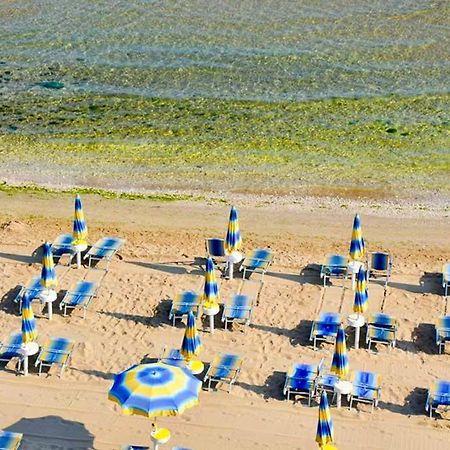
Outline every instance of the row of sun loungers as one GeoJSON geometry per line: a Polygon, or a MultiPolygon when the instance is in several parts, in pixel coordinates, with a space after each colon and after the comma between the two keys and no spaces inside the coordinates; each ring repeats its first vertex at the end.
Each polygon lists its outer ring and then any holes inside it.
{"type": "MultiPolygon", "coordinates": [[[[43,367],[47,367],[51,368],[54,365],[60,367],[60,377],[62,377],[65,369],[70,363],[71,357],[75,344],[73,340],[60,337],[52,337],[46,341],[44,345],[41,347],[36,360],[35,366],[38,367],[38,373],[41,375],[43,367]]],[[[22,342],[22,337],[21,333],[13,333],[4,343],[0,342],[0,361],[7,364],[15,360],[17,361],[16,371],[20,373],[21,364],[23,356],[20,350],[22,342]]]]}

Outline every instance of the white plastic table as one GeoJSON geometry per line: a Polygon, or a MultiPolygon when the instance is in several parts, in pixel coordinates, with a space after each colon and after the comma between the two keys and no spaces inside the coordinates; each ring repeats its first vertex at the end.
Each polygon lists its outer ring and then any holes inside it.
{"type": "Polygon", "coordinates": [[[228,262],[229,272],[229,279],[231,280],[233,279],[234,265],[235,264],[243,260],[243,256],[239,251],[235,251],[230,254],[226,256],[228,262]]]}
{"type": "Polygon", "coordinates": [[[77,263],[77,268],[79,269],[81,266],[81,253],[85,251],[87,249],[87,245],[85,244],[81,244],[79,245],[74,245],[73,248],[76,253],[77,263]]]}
{"type": "Polygon", "coordinates": [[[348,324],[354,328],[355,328],[355,349],[359,349],[360,333],[360,329],[365,323],[365,319],[363,315],[359,314],[350,314],[347,318],[348,324]]]}
{"type": "Polygon", "coordinates": [[[342,395],[347,395],[351,393],[353,388],[353,384],[351,382],[343,380],[339,380],[334,386],[334,390],[336,394],[336,404],[337,408],[341,408],[341,399],[342,395]]]}
{"type": "Polygon", "coordinates": [[[218,305],[216,306],[211,308],[207,308],[203,307],[203,314],[206,314],[204,315],[209,316],[210,326],[210,331],[212,335],[214,332],[214,316],[219,312],[220,308],[218,305]]]}
{"type": "Polygon", "coordinates": [[[39,345],[35,342],[30,342],[26,344],[22,344],[21,349],[20,347],[19,352],[23,357],[23,371],[24,376],[28,376],[28,357],[38,353],[39,349],[39,345]]]}
{"type": "Polygon", "coordinates": [[[57,296],[56,292],[54,290],[50,289],[45,289],[39,294],[39,298],[42,303],[46,303],[47,305],[48,319],[52,321],[52,305],[55,300],[56,300],[57,296]]]}
{"type": "Polygon", "coordinates": [[[348,263],[348,269],[349,271],[352,275],[352,289],[354,292],[356,285],[356,276],[359,271],[360,268],[364,265],[362,262],[358,261],[352,261],[348,263]]]}

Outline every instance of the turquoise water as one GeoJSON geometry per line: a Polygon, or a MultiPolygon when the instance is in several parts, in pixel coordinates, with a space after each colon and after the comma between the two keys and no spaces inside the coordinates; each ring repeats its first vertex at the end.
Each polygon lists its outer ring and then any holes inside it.
{"type": "Polygon", "coordinates": [[[392,94],[445,93],[449,91],[450,57],[450,2],[425,0],[357,1],[353,0],[259,1],[166,1],[11,0],[0,2],[0,94],[10,96],[20,92],[56,92],[61,88],[70,93],[127,94],[149,97],[179,98],[204,97],[273,101],[289,99],[316,99],[334,97],[357,97],[392,94]]]}

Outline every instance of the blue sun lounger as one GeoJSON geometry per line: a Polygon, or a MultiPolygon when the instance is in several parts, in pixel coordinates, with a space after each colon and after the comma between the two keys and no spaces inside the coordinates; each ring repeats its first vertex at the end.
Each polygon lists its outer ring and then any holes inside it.
{"type": "Polygon", "coordinates": [[[378,405],[381,390],[380,383],[381,378],[377,373],[371,372],[357,371],[352,374],[351,380],[353,384],[353,389],[350,395],[350,409],[352,406],[353,402],[359,402],[371,404],[372,410],[373,411],[374,407],[378,405]]]}
{"type": "Polygon", "coordinates": [[[120,450],[148,450],[151,448],[146,446],[129,445],[125,445],[120,447],[120,450]]]}
{"type": "Polygon", "coordinates": [[[66,316],[67,314],[67,309],[83,308],[83,318],[86,319],[86,312],[89,305],[92,299],[96,294],[98,287],[98,283],[92,281],[82,280],[83,281],[78,281],[76,285],[66,293],[60,304],[60,309],[64,309],[63,315],[66,316]]]}
{"type": "Polygon", "coordinates": [[[19,314],[22,309],[22,304],[24,295],[28,295],[31,301],[39,301],[39,296],[44,289],[40,283],[41,277],[39,276],[35,276],[30,280],[26,286],[21,286],[20,290],[16,296],[13,300],[14,303],[18,304],[19,310],[19,314]]]}
{"type": "Polygon", "coordinates": [[[106,266],[105,270],[108,271],[110,262],[112,258],[123,245],[125,241],[124,239],[113,237],[103,237],[96,242],[88,251],[83,259],[88,261],[88,266],[91,267],[93,261],[106,261],[106,266]]]}
{"type": "Polygon", "coordinates": [[[230,301],[227,302],[224,306],[222,317],[222,322],[224,322],[224,328],[227,329],[228,322],[238,321],[243,322],[247,325],[249,325],[251,321],[252,311],[252,302],[251,298],[247,295],[241,294],[234,294],[230,301]]]}
{"type": "Polygon", "coordinates": [[[73,240],[73,236],[70,234],[61,234],[55,239],[51,245],[51,248],[55,264],[59,263],[61,260],[61,258],[67,255],[69,256],[68,261],[69,266],[71,261],[75,253],[74,249],[72,245],[73,240]]]}
{"type": "Polygon", "coordinates": [[[295,395],[308,398],[308,406],[311,406],[311,400],[314,398],[316,389],[316,380],[319,375],[319,366],[315,364],[299,363],[295,363],[287,373],[283,390],[283,394],[285,395],[287,400],[289,400],[291,395],[295,395]]]}
{"type": "Polygon", "coordinates": [[[450,406],[450,381],[443,380],[439,380],[433,383],[428,391],[425,409],[429,414],[430,417],[432,417],[434,411],[436,411],[438,407],[443,406],[447,408],[450,406]]]}
{"type": "Polygon", "coordinates": [[[438,352],[441,353],[445,350],[445,343],[450,340],[450,316],[441,316],[437,321],[435,326],[436,340],[436,344],[438,347],[438,352]]]}
{"type": "Polygon", "coordinates": [[[74,341],[69,339],[58,337],[53,337],[46,342],[39,352],[35,365],[37,368],[39,365],[39,375],[41,375],[43,367],[51,367],[52,365],[56,365],[60,366],[60,377],[62,377],[65,369],[70,362],[73,349],[75,345],[74,341]]]}
{"type": "Polygon", "coordinates": [[[334,278],[342,278],[347,279],[348,273],[347,257],[340,255],[331,255],[327,257],[326,262],[322,265],[320,274],[320,278],[323,278],[324,287],[326,287],[327,279],[334,278]]]}
{"type": "Polygon", "coordinates": [[[247,272],[253,273],[260,273],[262,281],[263,277],[273,260],[273,253],[271,249],[267,248],[260,248],[254,250],[251,254],[244,259],[239,269],[241,271],[243,271],[243,278],[245,278],[247,272]]]}
{"type": "Polygon", "coordinates": [[[211,257],[216,267],[220,266],[221,270],[226,271],[228,264],[227,256],[225,250],[225,243],[224,239],[216,238],[209,238],[205,240],[206,253],[207,257],[211,257]]]}
{"type": "Polygon", "coordinates": [[[15,371],[19,372],[21,364],[23,357],[22,353],[20,353],[20,349],[22,344],[22,333],[12,333],[6,342],[0,342],[0,361],[7,363],[14,359],[18,359],[18,365],[15,371]]]}
{"type": "Polygon", "coordinates": [[[389,280],[392,268],[392,258],[389,253],[381,252],[371,252],[368,267],[368,279],[374,279],[385,278],[385,282],[384,287],[386,288],[389,280]]]}
{"type": "Polygon", "coordinates": [[[316,350],[317,342],[322,341],[332,343],[334,343],[336,338],[337,332],[341,323],[341,317],[339,313],[327,312],[322,312],[319,317],[318,320],[313,322],[312,326],[309,340],[314,342],[313,343],[314,350],[316,350]]]}
{"type": "Polygon", "coordinates": [[[0,430],[0,450],[18,450],[23,437],[23,433],[18,433],[0,430]]]}
{"type": "Polygon", "coordinates": [[[163,350],[161,357],[159,358],[159,362],[169,365],[179,367],[186,367],[186,361],[182,354],[180,350],[175,348],[169,350],[166,346],[163,350]]]}
{"type": "Polygon", "coordinates": [[[367,323],[366,342],[369,350],[371,350],[372,343],[378,343],[387,345],[391,348],[394,348],[396,344],[396,333],[398,328],[397,321],[389,315],[384,313],[377,313],[369,316],[367,323]]]}
{"type": "Polygon", "coordinates": [[[242,363],[242,359],[240,356],[233,354],[225,354],[221,353],[216,355],[210,365],[204,377],[204,382],[208,382],[208,391],[211,391],[211,384],[213,381],[220,382],[224,382],[229,383],[228,392],[231,392],[232,385],[235,383],[241,370],[242,363]]]}
{"type": "Polygon", "coordinates": [[[444,296],[447,297],[449,284],[450,284],[450,263],[445,263],[442,270],[442,283],[444,290],[444,296]]]}
{"type": "Polygon", "coordinates": [[[169,320],[173,320],[173,326],[175,326],[175,321],[177,318],[181,318],[186,315],[191,311],[198,317],[200,302],[200,295],[192,291],[185,291],[176,296],[176,297],[172,302],[171,308],[169,314],[169,320]]]}

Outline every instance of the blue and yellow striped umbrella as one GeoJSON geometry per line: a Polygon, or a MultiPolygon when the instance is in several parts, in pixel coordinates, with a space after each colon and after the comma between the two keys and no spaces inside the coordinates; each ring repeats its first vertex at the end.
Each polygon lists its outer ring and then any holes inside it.
{"type": "Polygon", "coordinates": [[[75,200],[75,209],[73,227],[73,238],[72,245],[87,245],[87,227],[85,222],[81,200],[80,196],[77,193],[75,200]]]}
{"type": "Polygon", "coordinates": [[[43,254],[42,265],[41,278],[40,283],[44,288],[49,289],[53,288],[57,286],[57,280],[54,266],[54,262],[50,243],[46,242],[43,248],[43,254]]]}
{"type": "Polygon", "coordinates": [[[346,341],[344,328],[341,324],[338,330],[336,338],[335,347],[335,351],[333,355],[332,363],[331,368],[331,372],[335,373],[339,378],[344,378],[348,375],[349,369],[349,364],[346,347],[346,341]]]}
{"type": "Polygon", "coordinates": [[[37,331],[36,322],[33,313],[31,305],[31,300],[29,294],[25,293],[22,300],[22,322],[21,326],[22,336],[22,340],[24,344],[35,341],[37,338],[37,331]]]}
{"type": "Polygon", "coordinates": [[[362,236],[361,223],[360,216],[356,213],[354,220],[351,240],[350,247],[349,255],[352,260],[358,260],[362,259],[365,253],[365,247],[364,240],[362,236]]]}
{"type": "Polygon", "coordinates": [[[316,436],[316,441],[320,447],[324,446],[333,442],[333,423],[331,417],[327,396],[324,390],[321,395],[320,403],[319,408],[319,415],[316,436]]]}
{"type": "Polygon", "coordinates": [[[353,310],[355,313],[362,314],[367,311],[368,307],[368,295],[366,275],[366,271],[361,266],[360,268],[357,277],[355,295],[353,310]]]}
{"type": "Polygon", "coordinates": [[[201,343],[200,338],[198,334],[196,324],[196,320],[195,316],[191,310],[188,314],[187,323],[184,336],[182,343],[181,349],[181,353],[187,361],[190,361],[194,356],[198,355],[201,349],[201,343]]]}
{"type": "Polygon", "coordinates": [[[216,278],[214,264],[211,258],[207,258],[206,266],[205,279],[203,298],[203,306],[206,308],[211,308],[218,307],[219,294],[219,290],[216,278]]]}
{"type": "Polygon", "coordinates": [[[198,397],[202,382],[193,376],[187,369],[159,363],[133,365],[123,372],[115,375],[113,385],[108,393],[108,398],[119,405],[124,415],[139,415],[147,417],[172,416],[182,414],[184,410],[198,404],[198,397]]]}
{"type": "Polygon", "coordinates": [[[231,209],[230,214],[227,233],[225,243],[225,248],[227,252],[231,254],[231,253],[240,249],[242,244],[241,234],[239,227],[238,216],[236,208],[233,206],[231,209]]]}

